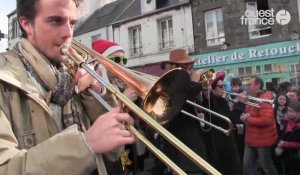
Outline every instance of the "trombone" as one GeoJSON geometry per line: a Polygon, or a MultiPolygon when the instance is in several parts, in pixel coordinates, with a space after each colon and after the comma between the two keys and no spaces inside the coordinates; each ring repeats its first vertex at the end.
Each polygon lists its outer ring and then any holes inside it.
{"type": "MultiPolygon", "coordinates": [[[[270,100],[272,99],[267,99],[259,98],[251,96],[248,95],[246,99],[245,104],[258,108],[262,107],[258,104],[254,102],[252,102],[249,100],[255,101],[261,103],[267,103],[271,105],[275,104],[274,103],[274,99],[270,100]]],[[[230,96],[231,95],[238,96],[239,94],[240,93],[228,92],[224,91],[225,93],[229,95],[229,100],[234,102],[237,103],[238,101],[238,99],[232,99],[230,96]]]]}
{"type": "MultiPolygon", "coordinates": [[[[195,108],[199,108],[218,117],[222,119],[228,124],[229,128],[227,129],[225,129],[209,122],[194,115],[184,110],[180,110],[180,112],[190,117],[208,125],[209,126],[214,128],[218,130],[228,136],[232,128],[233,127],[231,122],[230,119],[225,116],[211,110],[200,105],[189,100],[186,100],[185,102],[195,107],[195,108]]],[[[209,69],[209,70],[203,73],[199,78],[198,83],[202,84],[203,87],[207,87],[209,84],[209,80],[214,79],[215,77],[215,72],[213,69],[209,69]]],[[[155,76],[150,75],[136,71],[133,71],[133,72],[145,77],[145,78],[153,80],[158,80],[159,78],[155,76]]],[[[170,117],[165,118],[161,117],[156,119],[159,123],[163,124],[169,121],[170,119],[170,117]]],[[[146,110],[147,111],[147,108],[143,108],[146,110]]],[[[151,111],[149,111],[147,112],[151,113],[151,111]]]]}
{"type": "MultiPolygon", "coordinates": [[[[232,123],[229,118],[225,116],[211,110],[200,105],[189,100],[186,100],[186,104],[187,103],[197,108],[201,109],[218,117],[225,121],[228,125],[229,126],[228,129],[225,129],[203,119],[201,119],[194,115],[183,110],[181,110],[182,113],[197,120],[210,126],[222,132],[226,135],[228,136],[233,127],[232,123]]],[[[208,69],[210,70],[203,72],[199,78],[198,83],[202,84],[202,86],[207,88],[209,86],[210,80],[213,80],[216,76],[214,69],[208,69]]]]}
{"type": "MultiPolygon", "coordinates": [[[[151,117],[119,91],[111,84],[99,75],[92,69],[88,65],[85,61],[90,57],[96,58],[97,61],[102,64],[105,68],[113,73],[131,87],[134,87],[139,95],[144,98],[143,105],[147,107],[153,107],[152,113],[153,117],[168,116],[172,116],[184,100],[178,100],[177,102],[172,98],[181,93],[186,92],[187,89],[186,84],[190,81],[189,76],[183,69],[175,69],[168,72],[153,85],[150,91],[147,91],[152,84],[146,82],[142,83],[142,78],[122,67],[93,50],[86,47],[73,39],[71,46],[80,56],[68,53],[69,46],[64,45],[60,48],[63,55],[67,55],[73,65],[68,68],[70,68],[78,66],[84,69],[100,82],[104,87],[118,98],[125,105],[152,128],[161,135],[189,158],[200,168],[209,174],[220,174],[218,171],[205,161],[158,123],[151,117]],[[174,86],[178,81],[180,86],[174,86]],[[178,87],[174,89],[173,87],[178,87]]],[[[174,171],[178,174],[187,174],[157,149],[153,150],[146,141],[140,135],[132,125],[125,124],[126,128],[130,131],[148,147],[156,155],[174,171]]]]}

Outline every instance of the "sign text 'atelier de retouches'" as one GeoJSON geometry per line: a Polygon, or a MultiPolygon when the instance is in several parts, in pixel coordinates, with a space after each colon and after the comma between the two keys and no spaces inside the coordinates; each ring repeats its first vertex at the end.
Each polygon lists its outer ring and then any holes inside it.
{"type": "Polygon", "coordinates": [[[300,44],[299,40],[297,41],[290,41],[277,43],[245,48],[229,50],[219,52],[204,54],[194,55],[192,56],[195,60],[194,68],[206,67],[214,65],[221,65],[242,62],[252,61],[260,59],[269,59],[281,57],[285,56],[289,56],[300,55],[300,44]]]}

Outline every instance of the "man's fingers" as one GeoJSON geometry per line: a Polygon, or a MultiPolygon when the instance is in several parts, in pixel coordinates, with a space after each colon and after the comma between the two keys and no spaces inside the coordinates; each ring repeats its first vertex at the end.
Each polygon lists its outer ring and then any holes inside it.
{"type": "Polygon", "coordinates": [[[134,120],[126,113],[121,113],[118,115],[116,115],[116,119],[120,122],[123,122],[121,123],[125,122],[132,125],[134,124],[134,120]]]}
{"type": "MultiPolygon", "coordinates": [[[[135,139],[133,135],[132,135],[130,132],[131,136],[125,136],[121,138],[120,139],[120,144],[123,145],[130,144],[134,143],[135,139]]],[[[129,132],[128,130],[127,132],[129,132]]]]}

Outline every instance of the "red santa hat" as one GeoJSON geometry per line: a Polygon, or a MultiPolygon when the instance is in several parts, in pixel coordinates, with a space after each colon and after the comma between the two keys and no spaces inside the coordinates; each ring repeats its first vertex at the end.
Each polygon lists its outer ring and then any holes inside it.
{"type": "Polygon", "coordinates": [[[104,56],[106,57],[113,53],[117,51],[121,51],[125,52],[125,51],[119,44],[112,42],[111,42],[107,40],[97,40],[93,42],[92,45],[93,50],[97,51],[98,52],[104,56]]]}

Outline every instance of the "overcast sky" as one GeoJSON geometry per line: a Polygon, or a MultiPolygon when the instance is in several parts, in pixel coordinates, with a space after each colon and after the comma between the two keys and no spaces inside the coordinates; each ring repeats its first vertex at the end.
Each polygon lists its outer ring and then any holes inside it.
{"type": "MultiPolygon", "coordinates": [[[[16,6],[16,0],[0,0],[0,27],[1,33],[3,33],[7,34],[8,32],[8,20],[7,15],[14,10],[15,10],[16,6]]],[[[1,39],[0,44],[0,52],[4,52],[7,47],[7,39],[1,39]]]]}

